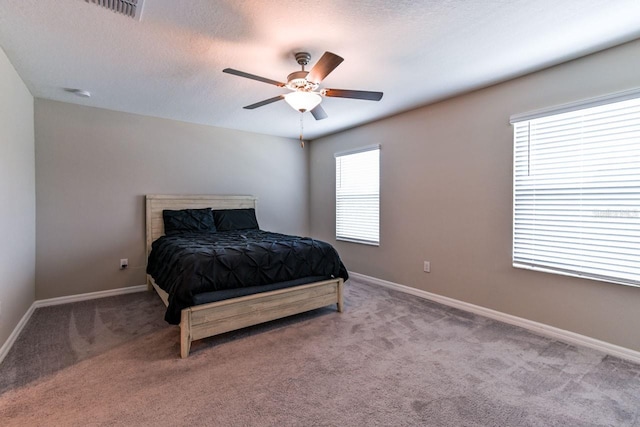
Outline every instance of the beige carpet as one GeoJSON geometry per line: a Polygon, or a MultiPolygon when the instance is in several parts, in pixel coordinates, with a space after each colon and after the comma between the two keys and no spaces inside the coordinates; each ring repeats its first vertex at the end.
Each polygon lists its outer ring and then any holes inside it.
{"type": "Polygon", "coordinates": [[[194,343],[192,355],[186,360],[179,359],[178,329],[162,323],[163,307],[156,295],[143,293],[38,309],[0,368],[0,426],[109,426],[113,425],[282,426],[586,426],[590,425],[640,426],[640,366],[586,349],[575,347],[535,335],[521,329],[351,279],[347,286],[347,311],[340,314],[328,308],[194,343]]]}

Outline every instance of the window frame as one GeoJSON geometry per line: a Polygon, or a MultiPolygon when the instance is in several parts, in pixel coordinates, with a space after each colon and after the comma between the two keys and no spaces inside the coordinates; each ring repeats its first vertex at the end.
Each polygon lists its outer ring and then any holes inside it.
{"type": "Polygon", "coordinates": [[[375,144],[334,153],[335,179],[335,236],[336,240],[372,246],[380,246],[380,172],[381,160],[380,156],[381,148],[381,144],[375,144]],[[338,163],[340,158],[360,154],[367,153],[373,151],[377,151],[377,186],[375,195],[377,204],[375,213],[376,217],[374,221],[375,225],[375,239],[359,238],[356,233],[349,234],[339,231],[344,228],[340,226],[340,200],[338,176],[339,176],[338,163]]]}
{"type": "MultiPolygon", "coordinates": [[[[522,175],[522,157],[518,160],[518,155],[522,155],[520,143],[528,150],[525,163],[528,171],[535,165],[535,154],[530,153],[538,147],[532,146],[532,140],[535,140],[532,124],[535,128],[536,121],[541,122],[553,119],[563,120],[565,113],[570,113],[583,116],[598,112],[590,109],[595,107],[614,106],[620,106],[619,103],[634,100],[640,101],[640,88],[639,88],[565,104],[557,106],[511,116],[510,121],[514,128],[513,139],[513,223],[512,246],[512,267],[527,269],[612,283],[640,287],[640,279],[634,279],[640,275],[635,273],[640,267],[640,262],[637,266],[631,261],[630,266],[607,273],[605,269],[601,270],[607,274],[596,272],[597,268],[592,268],[598,263],[589,264],[589,261],[576,262],[572,264],[568,264],[566,268],[559,268],[556,261],[541,261],[541,255],[532,255],[532,259],[525,263],[523,253],[517,251],[516,242],[519,237],[518,233],[522,231],[524,227],[518,228],[518,206],[521,210],[524,203],[518,204],[518,185],[528,184],[526,178],[519,180],[518,172],[522,175]],[[520,131],[522,135],[518,135],[519,125],[521,125],[520,131]],[[631,272],[624,272],[625,268],[631,272]]],[[[619,187],[612,187],[606,192],[600,189],[601,196],[594,198],[586,192],[600,188],[596,186],[592,187],[581,182],[580,187],[580,204],[589,205],[606,202],[619,193],[613,191],[619,187]],[[592,197],[586,198],[583,204],[582,200],[585,195],[592,197]]],[[[630,233],[631,242],[628,246],[640,245],[640,209],[619,210],[626,213],[629,221],[624,229],[626,233],[630,233]]],[[[631,193],[629,206],[633,207],[636,199],[636,194],[640,194],[640,185],[636,174],[635,155],[631,159],[631,172],[629,181],[634,189],[631,193]]],[[[620,219],[620,215],[599,215],[599,212],[612,211],[619,212],[616,210],[591,208],[593,217],[600,216],[601,224],[611,227],[616,225],[615,219],[620,219]]],[[[564,149],[573,144],[577,146],[590,148],[589,143],[582,141],[590,139],[581,133],[579,137],[565,140],[564,145],[560,147],[564,149]]],[[[615,241],[606,237],[601,240],[613,247],[608,251],[596,252],[600,254],[608,254],[622,256],[627,250],[610,244],[615,241]]],[[[634,129],[635,133],[622,141],[631,141],[629,150],[632,154],[637,152],[636,144],[638,131],[634,129]]],[[[571,220],[568,224],[580,226],[575,228],[586,234],[590,232],[593,226],[585,226],[582,222],[571,220]]],[[[544,193],[542,184],[534,184],[533,191],[539,194],[536,198],[544,198],[548,193],[544,193]]],[[[550,244],[549,254],[559,247],[551,245],[556,235],[541,243],[550,244]]],[[[553,172],[558,172],[567,174],[568,165],[564,164],[553,172]]],[[[583,180],[589,177],[589,172],[585,172],[581,169],[578,177],[583,180]]],[[[633,119],[633,126],[640,125],[640,118],[637,112],[633,119]]],[[[612,258],[608,265],[614,267],[621,262],[616,258],[612,258]]],[[[568,191],[575,187],[561,186],[559,191],[568,191]]],[[[606,178],[621,176],[621,174],[611,172],[606,178]]],[[[538,215],[539,210],[535,210],[535,206],[539,206],[537,202],[533,202],[534,215],[538,215]]],[[[611,147],[613,148],[624,147],[625,143],[620,143],[611,147]]],[[[537,238],[540,234],[528,231],[523,234],[529,233],[537,238]]],[[[588,125],[580,123],[580,132],[588,125]]],[[[611,162],[606,166],[617,165],[620,159],[615,162],[611,162]]],[[[561,259],[570,258],[563,251],[561,259]]],[[[602,241],[595,240],[594,247],[602,241]]],[[[619,196],[621,200],[626,201],[625,196],[619,196]]],[[[607,121],[608,125],[616,120],[607,121]]],[[[636,259],[640,259],[639,251],[636,259]]],[[[607,138],[604,143],[610,142],[607,138]]],[[[632,252],[631,257],[636,255],[632,252]]],[[[583,159],[582,154],[579,159],[583,159]]],[[[557,159],[562,157],[552,157],[557,159]]],[[[636,206],[640,206],[640,201],[636,206]]],[[[602,172],[599,168],[598,173],[602,172]]]]}

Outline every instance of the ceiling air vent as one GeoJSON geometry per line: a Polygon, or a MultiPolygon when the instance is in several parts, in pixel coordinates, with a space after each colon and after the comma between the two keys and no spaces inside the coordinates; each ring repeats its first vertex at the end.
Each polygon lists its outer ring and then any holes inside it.
{"type": "Polygon", "coordinates": [[[144,0],[84,0],[89,3],[93,3],[104,7],[113,11],[117,13],[125,15],[140,21],[142,10],[142,4],[144,0]]]}

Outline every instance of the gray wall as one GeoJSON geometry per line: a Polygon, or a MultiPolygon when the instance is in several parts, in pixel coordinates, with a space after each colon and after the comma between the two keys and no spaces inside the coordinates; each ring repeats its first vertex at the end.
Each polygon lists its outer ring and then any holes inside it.
{"type": "Polygon", "coordinates": [[[640,289],[618,285],[516,269],[511,266],[512,208],[512,129],[509,123],[509,115],[640,86],[640,40],[483,90],[468,94],[312,142],[310,165],[310,210],[312,235],[334,243],[349,270],[475,304],[579,333],[640,351],[640,289]],[[335,177],[334,152],[375,143],[381,143],[381,246],[375,247],[335,241],[335,177]],[[431,261],[431,274],[423,273],[423,260],[431,261]]]}
{"type": "Polygon", "coordinates": [[[2,224],[2,238],[0,238],[0,346],[4,344],[20,320],[34,301],[35,273],[35,183],[34,156],[34,99],[2,50],[0,48],[0,224],[2,224]]]}
{"type": "Polygon", "coordinates": [[[35,99],[35,118],[37,205],[36,298],[41,299],[145,284],[144,194],[162,194],[252,194],[258,197],[258,219],[262,229],[294,234],[306,234],[308,230],[308,150],[304,150],[293,140],[191,124],[45,100],[35,99]],[[119,271],[120,258],[129,258],[130,269],[119,271]]]}

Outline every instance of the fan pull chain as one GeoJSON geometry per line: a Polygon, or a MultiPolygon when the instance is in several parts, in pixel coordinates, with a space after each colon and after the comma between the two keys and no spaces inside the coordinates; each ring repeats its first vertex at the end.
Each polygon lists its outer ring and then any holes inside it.
{"type": "Polygon", "coordinates": [[[304,113],[301,112],[300,117],[300,138],[299,136],[301,148],[304,148],[303,131],[303,123],[304,113]]]}

